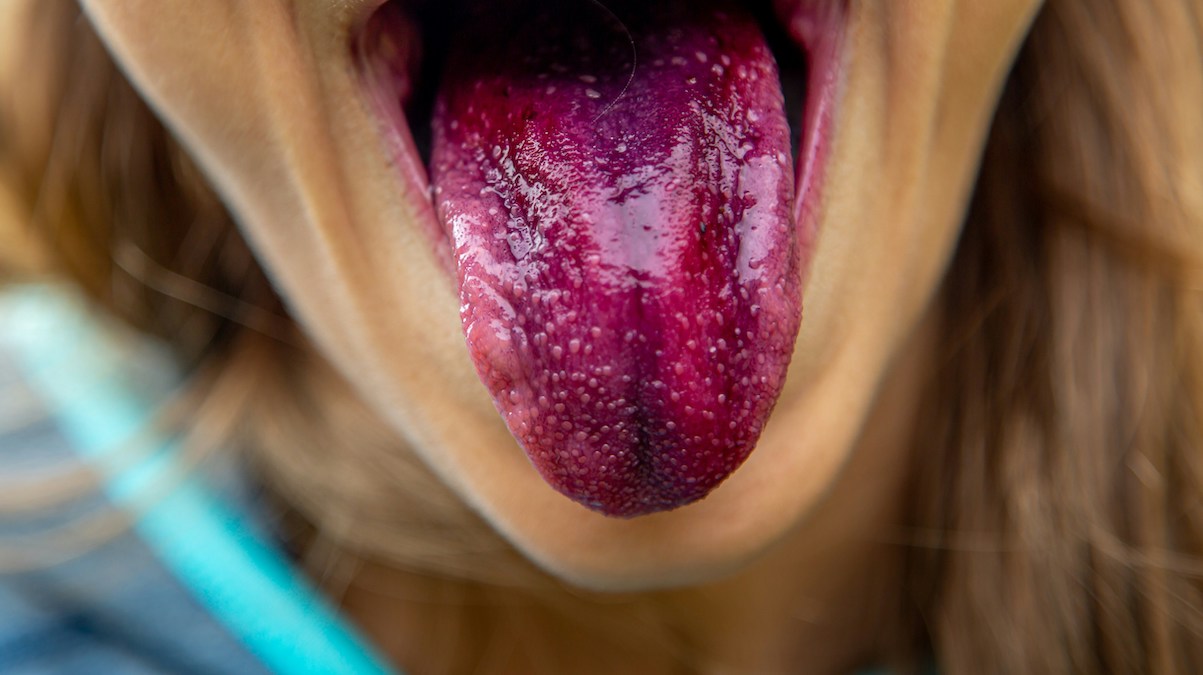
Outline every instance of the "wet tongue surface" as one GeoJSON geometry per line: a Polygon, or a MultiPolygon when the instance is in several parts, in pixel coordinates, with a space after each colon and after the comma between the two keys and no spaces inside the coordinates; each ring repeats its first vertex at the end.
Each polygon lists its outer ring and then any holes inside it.
{"type": "Polygon", "coordinates": [[[702,498],[737,468],[753,448],[781,388],[800,320],[798,257],[792,220],[793,177],[788,128],[776,66],[756,22],[732,2],[642,1],[601,4],[586,2],[503,4],[505,9],[479,16],[454,42],[435,112],[431,170],[439,213],[453,241],[458,269],[463,329],[476,367],[506,422],[541,475],[557,490],[588,507],[610,515],[631,516],[674,508],[702,498]]]}

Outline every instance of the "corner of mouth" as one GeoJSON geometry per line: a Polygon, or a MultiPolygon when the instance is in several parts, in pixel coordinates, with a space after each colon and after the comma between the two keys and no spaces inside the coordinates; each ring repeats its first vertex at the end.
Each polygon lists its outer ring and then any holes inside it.
{"type": "Polygon", "coordinates": [[[532,464],[552,487],[586,507],[610,516],[631,517],[676,508],[705,497],[740,465],[752,450],[781,390],[801,318],[802,293],[817,236],[823,178],[838,101],[847,6],[845,0],[783,0],[746,10],[728,1],[588,4],[553,15],[531,2],[496,13],[477,4],[391,1],[379,7],[351,43],[397,173],[398,189],[459,287],[467,349],[497,408],[532,464]],[[748,72],[766,74],[766,85],[745,84],[748,72]]]}

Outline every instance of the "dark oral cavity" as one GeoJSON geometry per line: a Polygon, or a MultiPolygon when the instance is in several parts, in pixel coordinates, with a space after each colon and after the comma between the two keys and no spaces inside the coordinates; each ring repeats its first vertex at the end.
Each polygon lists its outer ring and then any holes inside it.
{"type": "Polygon", "coordinates": [[[588,507],[610,515],[631,516],[675,508],[704,497],[745,460],[761,432],[784,380],[800,318],[800,261],[793,216],[794,175],[781,86],[773,57],[757,22],[735,2],[637,1],[613,3],[495,3],[504,9],[482,13],[454,38],[435,107],[431,167],[436,207],[453,246],[459,281],[462,320],[469,351],[501,414],[539,472],[554,488],[588,507]]]}

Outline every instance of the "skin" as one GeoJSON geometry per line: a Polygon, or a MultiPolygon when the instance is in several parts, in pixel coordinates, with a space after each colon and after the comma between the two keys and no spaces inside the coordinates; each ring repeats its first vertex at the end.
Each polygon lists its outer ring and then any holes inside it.
{"type": "MultiPolygon", "coordinates": [[[[705,599],[666,592],[662,602],[700,616],[743,616],[771,623],[798,598],[856,594],[867,542],[884,536],[904,482],[910,411],[929,351],[928,308],[953,249],[993,106],[1012,57],[1040,3],[1036,0],[853,1],[844,53],[843,85],[820,210],[818,247],[803,297],[804,317],[780,400],[750,460],[706,499],[678,510],[627,520],[604,517],[563,498],[540,479],[507,430],[473,369],[462,337],[454,281],[441,266],[419,222],[430,215],[402,196],[379,125],[350,57],[347,35],[379,4],[372,0],[273,0],[86,0],[86,10],[135,83],[194,153],[235,212],[259,256],[318,345],[441,478],[534,562],[567,581],[595,589],[633,591],[694,585],[742,571],[713,586],[705,599]],[[788,567],[797,581],[785,588],[758,581],[788,567]]],[[[766,646],[779,631],[767,627],[725,632],[710,623],[692,631],[713,640],[715,652],[783,654],[766,646]],[[742,643],[717,636],[760,636],[742,643]]]]}

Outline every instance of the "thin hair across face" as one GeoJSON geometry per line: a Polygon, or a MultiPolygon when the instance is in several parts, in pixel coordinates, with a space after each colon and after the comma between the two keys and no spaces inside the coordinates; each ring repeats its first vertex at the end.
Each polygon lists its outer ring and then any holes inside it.
{"type": "MultiPolygon", "coordinates": [[[[944,355],[930,387],[915,444],[911,528],[900,537],[909,551],[900,662],[930,646],[942,673],[1203,673],[1203,669],[1203,280],[1203,10],[1195,0],[1051,0],[1036,21],[1000,101],[962,237],[939,298],[944,355]]],[[[431,626],[466,625],[441,672],[468,668],[501,637],[488,626],[509,621],[588,633],[590,642],[613,645],[616,663],[671,661],[689,665],[695,649],[676,640],[670,620],[636,601],[568,591],[529,564],[444,487],[302,339],[225,209],[192,163],[116,68],[72,1],[42,0],[28,6],[19,95],[0,100],[0,170],[53,273],[71,279],[109,311],[174,345],[209,413],[237,407],[228,435],[210,442],[251,456],[266,482],[305,522],[301,537],[316,575],[350,602],[370,584],[360,565],[409,569],[430,597],[431,626]]],[[[179,417],[180,433],[207,428],[207,419],[179,417]]]]}

